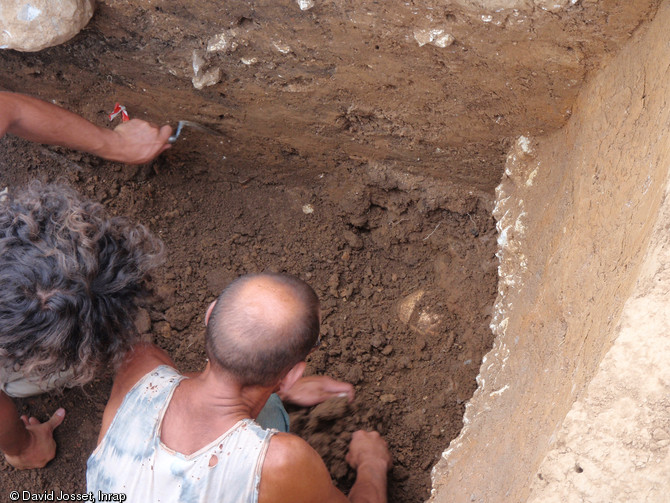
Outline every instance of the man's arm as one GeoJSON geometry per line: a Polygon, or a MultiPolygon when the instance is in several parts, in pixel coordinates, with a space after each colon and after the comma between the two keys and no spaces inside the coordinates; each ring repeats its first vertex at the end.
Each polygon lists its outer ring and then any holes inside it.
{"type": "Polygon", "coordinates": [[[387,472],[392,466],[392,459],[386,443],[377,431],[370,432],[359,430],[353,434],[346,460],[357,472],[356,480],[349,494],[349,501],[359,503],[387,503],[387,472]]]}
{"type": "Polygon", "coordinates": [[[387,472],[391,466],[391,457],[385,442],[377,432],[356,431],[353,435],[346,461],[357,470],[356,481],[349,494],[348,500],[333,484],[325,464],[316,451],[309,446],[305,441],[294,435],[279,433],[272,437],[263,466],[259,491],[259,503],[294,503],[319,501],[325,503],[387,503],[387,472]]]}
{"type": "Polygon", "coordinates": [[[55,456],[56,444],[53,438],[53,430],[63,422],[65,415],[64,409],[58,409],[48,421],[41,423],[34,417],[23,416],[19,418],[17,410],[12,400],[4,392],[0,391],[0,450],[4,453],[8,463],[18,469],[42,468],[55,456]]]}
{"type": "Polygon", "coordinates": [[[340,397],[346,397],[350,404],[354,398],[354,387],[349,383],[336,380],[327,376],[309,376],[298,379],[292,387],[286,391],[280,390],[278,394],[282,401],[305,407],[319,404],[331,398],[340,397]]]}
{"type": "Polygon", "coordinates": [[[115,377],[109,400],[104,411],[100,433],[98,439],[98,444],[102,440],[126,395],[139,380],[145,375],[154,369],[161,365],[176,366],[168,355],[161,349],[152,344],[144,343],[136,345],[128,352],[118,370],[115,377]]]}
{"type": "Polygon", "coordinates": [[[0,138],[7,132],[35,142],[62,146],[91,153],[109,160],[132,164],[141,164],[149,161],[171,146],[167,141],[172,131],[168,125],[159,128],[143,120],[133,119],[118,126],[113,130],[99,127],[76,114],[57,106],[32,97],[16,93],[0,92],[0,138]]]}

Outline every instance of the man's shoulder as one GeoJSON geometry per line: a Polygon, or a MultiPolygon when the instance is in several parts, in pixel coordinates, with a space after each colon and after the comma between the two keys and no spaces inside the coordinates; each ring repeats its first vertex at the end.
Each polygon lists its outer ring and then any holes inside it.
{"type": "Polygon", "coordinates": [[[180,372],[173,367],[160,362],[152,368],[147,368],[137,379],[133,379],[128,382],[128,386],[130,386],[125,395],[127,396],[133,393],[138,393],[141,395],[155,395],[160,390],[171,387],[173,383],[181,381],[184,377],[180,372]]]}
{"type": "Polygon", "coordinates": [[[314,449],[304,440],[298,436],[293,434],[279,432],[272,436],[268,449],[264,466],[273,469],[289,469],[293,465],[298,465],[306,460],[313,459],[315,455],[320,462],[321,459],[314,449]]]}
{"type": "Polygon", "coordinates": [[[259,493],[259,503],[270,501],[285,502],[318,501],[329,502],[347,502],[346,497],[334,487],[328,471],[323,461],[319,455],[306,441],[295,435],[284,433],[277,433],[272,438],[263,464],[261,482],[259,493]]]}
{"type": "Polygon", "coordinates": [[[112,396],[117,395],[122,397],[133,388],[133,386],[149,373],[158,367],[164,365],[174,368],[174,364],[167,354],[159,348],[151,344],[140,344],[132,348],[125,357],[117,372],[114,382],[114,386],[112,392],[112,396]]]}
{"type": "Polygon", "coordinates": [[[151,344],[139,344],[132,348],[125,356],[119,368],[115,377],[113,387],[103,415],[101,430],[98,441],[100,442],[110,425],[125,397],[142,378],[160,366],[163,365],[174,368],[174,364],[167,354],[159,348],[151,344]]]}

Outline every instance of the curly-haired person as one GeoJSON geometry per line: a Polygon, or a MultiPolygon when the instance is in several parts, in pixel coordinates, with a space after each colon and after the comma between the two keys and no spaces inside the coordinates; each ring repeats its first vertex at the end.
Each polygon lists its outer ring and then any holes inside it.
{"type": "Polygon", "coordinates": [[[35,183],[0,202],[0,448],[11,465],[20,469],[43,467],[55,456],[56,447],[52,432],[64,419],[65,411],[59,408],[48,421],[41,423],[33,417],[19,416],[11,397],[23,397],[86,383],[104,366],[117,363],[138,338],[134,322],[139,300],[148,294],[147,273],[162,262],[163,244],[142,226],[122,217],[110,217],[99,203],[83,199],[70,187],[35,183]]]}

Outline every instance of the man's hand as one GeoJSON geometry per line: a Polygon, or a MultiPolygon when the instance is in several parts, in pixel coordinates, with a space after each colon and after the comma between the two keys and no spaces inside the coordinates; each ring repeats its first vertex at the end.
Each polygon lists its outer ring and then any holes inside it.
{"type": "Polygon", "coordinates": [[[0,138],[7,132],[35,142],[61,146],[91,153],[109,160],[132,164],[142,164],[150,161],[171,146],[168,142],[172,129],[166,125],[160,128],[141,119],[133,119],[118,126],[113,130],[97,126],[76,114],[50,103],[28,96],[16,93],[0,92],[0,138]]]}
{"type": "Polygon", "coordinates": [[[48,421],[41,423],[35,417],[21,416],[21,420],[29,434],[29,442],[26,448],[16,455],[5,455],[7,462],[14,467],[18,469],[24,469],[41,468],[54,458],[56,451],[56,444],[53,438],[53,430],[62,423],[65,417],[65,409],[59,408],[48,421]]]}
{"type": "Polygon", "coordinates": [[[385,440],[375,431],[368,432],[363,430],[359,430],[353,433],[346,459],[347,463],[354,469],[358,469],[364,465],[372,465],[387,472],[392,466],[392,459],[385,440]]]}
{"type": "Polygon", "coordinates": [[[349,494],[349,500],[353,503],[387,503],[387,472],[392,466],[392,458],[385,441],[376,431],[368,432],[359,429],[353,434],[346,460],[357,473],[357,478],[349,494]]]}
{"type": "Polygon", "coordinates": [[[172,128],[166,124],[160,128],[141,119],[133,119],[120,124],[113,131],[117,137],[110,147],[108,152],[101,152],[100,155],[108,159],[130,164],[141,164],[149,162],[161,153],[171,147],[168,139],[172,133],[172,128]]]}
{"type": "Polygon", "coordinates": [[[305,407],[319,404],[333,397],[347,397],[348,401],[352,402],[354,398],[354,391],[353,386],[349,383],[341,382],[326,376],[310,376],[308,377],[301,377],[288,391],[278,393],[282,401],[305,407]]]}

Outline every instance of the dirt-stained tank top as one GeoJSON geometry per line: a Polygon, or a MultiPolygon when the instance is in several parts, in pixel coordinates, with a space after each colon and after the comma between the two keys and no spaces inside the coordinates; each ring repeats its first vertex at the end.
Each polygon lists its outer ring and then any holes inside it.
{"type": "Polygon", "coordinates": [[[277,430],[264,430],[251,419],[243,419],[217,439],[191,455],[184,455],[165,446],[160,439],[161,423],[175,389],[183,377],[172,367],[160,366],[143,377],[126,396],[103,439],[87,461],[87,486],[98,502],[99,492],[109,495],[124,493],[125,501],[140,503],[161,502],[202,503],[215,501],[225,503],[257,503],[262,466],[270,440],[277,430]],[[214,457],[216,455],[216,464],[209,466],[214,457]]]}

